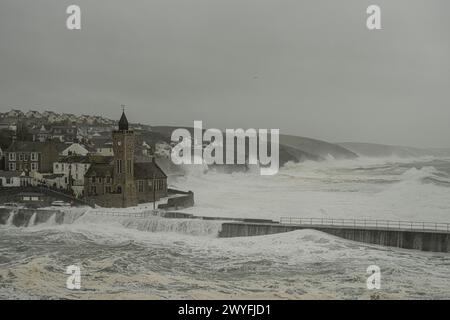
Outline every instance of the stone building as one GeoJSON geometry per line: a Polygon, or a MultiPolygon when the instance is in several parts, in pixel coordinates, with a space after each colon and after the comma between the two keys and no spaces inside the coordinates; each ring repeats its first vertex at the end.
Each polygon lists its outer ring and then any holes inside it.
{"type": "Polygon", "coordinates": [[[53,164],[58,158],[58,151],[57,147],[54,143],[50,142],[14,141],[7,149],[5,152],[5,169],[9,171],[30,172],[42,172],[40,173],[52,172],[53,168],[53,164]]]}
{"type": "Polygon", "coordinates": [[[134,131],[129,129],[129,125],[125,113],[123,112],[118,126],[118,130],[112,131],[113,151],[113,160],[108,163],[96,163],[91,165],[85,176],[85,196],[87,201],[105,207],[128,207],[143,203],[157,201],[162,197],[167,195],[167,176],[157,164],[154,160],[144,160],[140,157],[135,157],[136,149],[136,139],[134,131]]]}

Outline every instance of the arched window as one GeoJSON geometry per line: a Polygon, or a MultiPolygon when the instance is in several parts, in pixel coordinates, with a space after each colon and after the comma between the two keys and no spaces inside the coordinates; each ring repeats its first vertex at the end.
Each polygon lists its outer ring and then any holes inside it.
{"type": "Polygon", "coordinates": [[[122,193],[122,187],[121,186],[117,186],[117,193],[120,193],[118,194],[122,193]]]}

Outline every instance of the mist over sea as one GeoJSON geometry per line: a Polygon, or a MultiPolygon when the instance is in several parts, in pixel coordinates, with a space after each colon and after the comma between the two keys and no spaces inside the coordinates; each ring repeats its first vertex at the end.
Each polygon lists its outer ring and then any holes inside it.
{"type": "MultiPolygon", "coordinates": [[[[382,289],[376,292],[377,297],[387,299],[410,298],[450,299],[450,255],[443,253],[434,253],[383,247],[349,241],[313,230],[302,230],[288,233],[246,238],[216,238],[221,225],[216,221],[189,221],[178,219],[146,218],[111,218],[92,215],[88,212],[73,222],[60,225],[49,223],[26,227],[0,226],[0,298],[79,299],[127,298],[158,299],[216,298],[371,299],[375,293],[366,289],[366,270],[369,265],[378,265],[382,273],[382,289]],[[70,265],[80,265],[82,275],[82,288],[78,291],[67,290],[65,268],[70,265]]],[[[278,219],[285,216],[301,217],[360,218],[440,222],[450,222],[450,159],[430,157],[414,158],[359,158],[352,160],[309,161],[286,164],[276,176],[260,176],[258,167],[246,172],[225,173],[202,166],[187,167],[187,176],[170,179],[173,187],[195,191],[196,206],[182,211],[204,216],[278,219]]]]}

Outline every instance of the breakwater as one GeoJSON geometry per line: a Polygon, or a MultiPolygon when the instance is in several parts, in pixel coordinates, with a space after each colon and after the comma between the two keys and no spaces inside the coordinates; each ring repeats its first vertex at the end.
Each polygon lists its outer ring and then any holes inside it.
{"type": "Polygon", "coordinates": [[[223,238],[232,237],[258,236],[286,232],[304,229],[313,229],[340,237],[349,240],[372,244],[425,251],[444,252],[450,252],[450,232],[446,231],[422,230],[409,230],[368,227],[334,226],[318,225],[296,225],[273,223],[256,223],[234,222],[224,222],[218,236],[223,238]]]}

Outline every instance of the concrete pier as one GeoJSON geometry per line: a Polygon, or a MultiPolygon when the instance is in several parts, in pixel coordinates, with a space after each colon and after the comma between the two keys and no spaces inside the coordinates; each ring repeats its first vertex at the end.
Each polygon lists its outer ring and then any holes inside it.
{"type": "Polygon", "coordinates": [[[272,234],[304,229],[313,229],[340,237],[346,239],[365,243],[409,249],[438,252],[450,252],[450,232],[446,231],[420,230],[409,230],[390,228],[385,228],[340,226],[312,225],[314,224],[302,225],[272,223],[255,223],[233,222],[224,222],[218,237],[232,237],[255,236],[272,234]]]}

